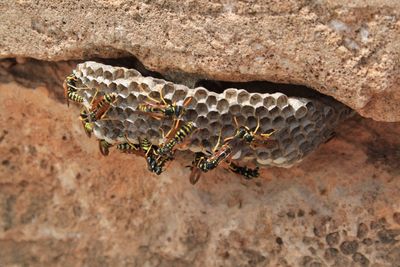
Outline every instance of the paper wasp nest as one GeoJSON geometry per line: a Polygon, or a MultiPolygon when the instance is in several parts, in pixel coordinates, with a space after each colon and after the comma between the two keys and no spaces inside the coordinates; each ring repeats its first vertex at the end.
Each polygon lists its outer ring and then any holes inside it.
{"type": "Polygon", "coordinates": [[[137,113],[138,104],[148,100],[147,95],[159,100],[159,93],[161,88],[165,99],[181,105],[186,97],[193,97],[183,118],[187,121],[194,121],[198,129],[190,138],[190,144],[189,149],[194,152],[206,149],[210,150],[216,143],[221,132],[223,138],[232,136],[236,128],[233,118],[235,115],[240,125],[244,125],[250,128],[255,128],[258,117],[260,121],[260,134],[274,129],[273,140],[268,146],[261,146],[254,149],[247,147],[243,147],[240,152],[234,155],[234,159],[247,160],[255,160],[262,165],[288,167],[299,161],[318,146],[332,136],[334,129],[340,121],[348,117],[353,112],[348,107],[336,101],[329,99],[309,99],[301,97],[289,97],[281,93],[250,93],[242,89],[228,89],[219,94],[200,87],[192,89],[185,86],[163,80],[150,77],[143,77],[137,70],[111,66],[93,62],[85,62],[77,66],[74,73],[81,83],[80,87],[88,86],[87,90],[78,91],[89,103],[96,90],[101,94],[113,92],[118,93],[118,99],[108,112],[105,120],[96,121],[93,134],[98,138],[113,144],[125,141],[124,134],[133,142],[139,137],[148,137],[153,143],[158,144],[163,141],[160,130],[168,131],[173,123],[171,119],[156,120],[145,114],[137,113]]]}

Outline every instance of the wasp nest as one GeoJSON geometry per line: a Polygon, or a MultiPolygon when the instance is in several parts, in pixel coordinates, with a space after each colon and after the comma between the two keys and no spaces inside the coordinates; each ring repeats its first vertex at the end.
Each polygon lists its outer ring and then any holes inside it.
{"type": "Polygon", "coordinates": [[[194,152],[200,151],[205,149],[209,150],[217,143],[220,133],[223,138],[232,136],[237,128],[232,118],[236,117],[239,124],[252,128],[256,127],[258,119],[260,123],[260,133],[276,130],[272,137],[273,141],[268,147],[262,147],[251,148],[244,145],[233,158],[247,161],[255,159],[258,164],[272,166],[288,167],[299,161],[318,146],[332,136],[334,129],[339,122],[351,114],[351,110],[342,104],[329,98],[317,99],[312,99],[300,97],[289,97],[281,93],[250,93],[242,89],[230,88],[221,93],[212,92],[202,87],[192,89],[182,85],[151,77],[144,77],[137,70],[111,66],[93,62],[86,62],[78,65],[74,72],[84,90],[80,90],[79,94],[84,98],[89,103],[95,93],[107,93],[114,92],[118,94],[117,100],[107,114],[106,118],[95,122],[94,134],[98,139],[103,139],[112,144],[125,141],[124,136],[134,141],[139,137],[146,137],[156,144],[160,144],[163,140],[160,129],[167,133],[173,123],[171,119],[157,120],[146,114],[142,114],[136,110],[139,104],[148,101],[148,95],[155,99],[160,99],[160,91],[166,100],[172,103],[182,104],[186,98],[193,97],[183,118],[187,121],[194,121],[198,130],[190,138],[189,149],[194,152]]]}

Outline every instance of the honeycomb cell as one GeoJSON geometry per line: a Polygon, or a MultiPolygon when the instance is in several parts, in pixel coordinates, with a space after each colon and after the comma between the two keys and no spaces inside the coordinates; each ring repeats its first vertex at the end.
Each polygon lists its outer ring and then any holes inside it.
{"type": "Polygon", "coordinates": [[[126,70],[124,74],[124,78],[128,79],[130,78],[134,78],[142,75],[137,71],[133,69],[129,69],[127,70],[126,70]]]}
{"type": "Polygon", "coordinates": [[[207,118],[203,116],[199,116],[196,120],[195,122],[198,128],[206,128],[208,125],[208,120],[207,118]]]}
{"type": "Polygon", "coordinates": [[[217,104],[217,100],[216,96],[212,95],[211,95],[207,97],[206,102],[208,106],[209,107],[213,107],[217,104]]]}
{"type": "Polygon", "coordinates": [[[239,115],[235,116],[235,117],[239,127],[242,126],[247,126],[246,123],[246,119],[245,117],[241,115],[239,115]]]}
{"type": "Polygon", "coordinates": [[[216,111],[210,111],[207,115],[207,120],[208,118],[209,122],[213,122],[219,120],[220,118],[220,113],[216,111]]]}
{"type": "Polygon", "coordinates": [[[259,105],[257,104],[261,104],[263,103],[263,99],[261,95],[257,93],[255,93],[251,95],[250,100],[250,105],[255,106],[259,105]]]}
{"type": "Polygon", "coordinates": [[[272,118],[276,117],[280,114],[280,110],[279,109],[277,106],[271,106],[269,109],[269,117],[272,118]]]}
{"type": "Polygon", "coordinates": [[[220,99],[217,104],[217,110],[221,113],[223,113],[227,111],[229,107],[229,102],[225,99],[220,99]]]}
{"type": "Polygon", "coordinates": [[[208,139],[210,137],[210,133],[208,129],[206,128],[204,128],[200,130],[197,133],[197,137],[201,139],[208,139]]]}
{"type": "Polygon", "coordinates": [[[94,70],[94,75],[95,77],[99,77],[103,75],[103,69],[101,68],[97,68],[99,69],[94,70]]]}
{"type": "Polygon", "coordinates": [[[229,112],[233,115],[235,115],[240,114],[241,110],[241,105],[237,104],[233,104],[235,105],[231,105],[229,109],[229,112]]]}
{"type": "Polygon", "coordinates": [[[238,103],[244,105],[242,104],[247,104],[250,98],[250,96],[248,92],[244,90],[239,90],[238,94],[237,95],[237,101],[238,103]]]}
{"type": "Polygon", "coordinates": [[[224,125],[222,128],[222,134],[225,138],[233,136],[235,134],[236,128],[232,125],[224,125]]]}
{"type": "Polygon", "coordinates": [[[213,135],[219,135],[221,130],[221,126],[222,127],[220,123],[217,121],[215,122],[214,122],[209,125],[210,133],[213,135]]]}
{"type": "Polygon", "coordinates": [[[274,97],[272,96],[266,96],[268,97],[264,98],[264,106],[268,108],[269,110],[271,106],[275,106],[276,105],[276,101],[274,97]]]}
{"type": "Polygon", "coordinates": [[[223,94],[223,98],[227,99],[230,102],[236,102],[238,91],[236,89],[230,88],[231,89],[226,89],[223,94]]]}
{"type": "Polygon", "coordinates": [[[193,89],[195,90],[194,96],[197,100],[198,101],[204,99],[206,99],[208,95],[208,93],[206,89],[201,87],[197,89],[193,89]]]}
{"type": "Polygon", "coordinates": [[[306,107],[302,106],[298,108],[295,112],[295,117],[298,119],[300,119],[304,117],[307,113],[308,109],[306,107]]]}
{"type": "Polygon", "coordinates": [[[172,100],[173,102],[177,102],[179,101],[183,102],[185,100],[187,93],[187,91],[183,90],[176,90],[173,95],[172,100]]]}
{"type": "Polygon", "coordinates": [[[261,107],[257,107],[255,110],[255,116],[261,118],[268,116],[268,109],[267,109],[263,106],[259,106],[261,107]]]}
{"type": "Polygon", "coordinates": [[[187,110],[184,117],[186,121],[195,121],[198,116],[197,111],[194,109],[189,109],[191,110],[187,110]]]}
{"type": "Polygon", "coordinates": [[[111,72],[109,70],[105,70],[107,71],[104,71],[103,75],[102,75],[105,79],[112,80],[112,76],[113,76],[111,72]]]}
{"type": "MultiPolygon", "coordinates": [[[[245,124],[248,128],[252,129],[255,129],[256,128],[259,121],[259,119],[254,117],[247,117],[246,122],[245,120],[245,124]]],[[[261,125],[260,123],[260,127],[261,129],[261,125]]]]}
{"type": "Polygon", "coordinates": [[[286,125],[290,125],[296,122],[298,120],[295,118],[296,117],[292,115],[286,118],[286,125]]]}
{"type": "Polygon", "coordinates": [[[171,94],[175,91],[175,87],[173,83],[167,82],[169,83],[164,84],[162,87],[162,91],[164,95],[171,94]]]}
{"type": "Polygon", "coordinates": [[[208,108],[206,103],[198,103],[196,107],[196,110],[198,114],[198,116],[207,116],[208,112],[208,108]]]}
{"type": "Polygon", "coordinates": [[[276,116],[272,122],[272,126],[273,124],[274,128],[280,128],[284,126],[285,124],[285,119],[282,117],[281,116],[277,116],[277,118],[276,116]]]}
{"type": "Polygon", "coordinates": [[[282,116],[285,116],[283,117],[287,118],[293,115],[293,108],[289,105],[288,105],[284,107],[281,112],[282,116]]]}
{"type": "Polygon", "coordinates": [[[141,91],[138,83],[134,81],[131,81],[128,86],[128,90],[132,93],[131,94],[135,93],[139,93],[141,91]]]}
{"type": "Polygon", "coordinates": [[[251,106],[246,106],[248,105],[244,106],[243,106],[241,110],[241,114],[247,117],[254,116],[255,112],[255,109],[251,106]]]}
{"type": "Polygon", "coordinates": [[[288,99],[286,95],[281,94],[280,93],[276,99],[276,105],[281,109],[283,109],[288,103],[288,99]]]}
{"type": "Polygon", "coordinates": [[[122,69],[116,69],[113,73],[113,78],[112,76],[113,80],[114,80],[122,78],[126,77],[125,76],[125,71],[122,69]]]}
{"type": "Polygon", "coordinates": [[[228,125],[232,125],[232,115],[229,113],[225,113],[221,115],[220,120],[223,124],[228,125]]]}

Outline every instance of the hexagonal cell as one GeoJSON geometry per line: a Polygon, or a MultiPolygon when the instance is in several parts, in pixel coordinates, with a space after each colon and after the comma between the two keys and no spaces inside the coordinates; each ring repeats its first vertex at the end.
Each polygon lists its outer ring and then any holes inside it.
{"type": "Polygon", "coordinates": [[[332,108],[330,107],[324,107],[324,113],[325,117],[329,118],[333,116],[334,114],[334,112],[332,108]]]}
{"type": "Polygon", "coordinates": [[[272,118],[277,117],[280,113],[280,109],[276,106],[271,106],[269,109],[269,117],[272,118]]]}
{"type": "Polygon", "coordinates": [[[176,90],[173,94],[172,98],[172,102],[176,102],[180,101],[184,102],[185,98],[186,98],[187,92],[186,90],[176,90]]]}
{"type": "Polygon", "coordinates": [[[206,99],[208,95],[208,93],[206,89],[201,87],[198,88],[193,90],[196,92],[194,92],[194,96],[197,100],[198,101],[204,99],[206,99]]]}
{"type": "Polygon", "coordinates": [[[95,80],[88,80],[86,83],[86,85],[90,88],[99,88],[99,83],[95,80]]]}
{"type": "Polygon", "coordinates": [[[187,121],[195,121],[198,116],[197,111],[193,109],[189,109],[191,110],[187,110],[184,116],[184,119],[187,121]]]}
{"type": "Polygon", "coordinates": [[[288,104],[288,100],[287,96],[283,94],[279,94],[276,100],[276,104],[279,108],[283,109],[283,107],[284,107],[288,104]]]}
{"type": "Polygon", "coordinates": [[[261,104],[263,103],[263,99],[261,95],[257,93],[253,93],[250,98],[249,103],[250,101],[250,105],[255,106],[259,105],[257,104],[261,104]]]}
{"type": "Polygon", "coordinates": [[[204,129],[200,129],[199,132],[198,130],[196,136],[202,140],[207,139],[210,137],[210,133],[208,129],[206,128],[202,128],[204,129]]]}
{"type": "Polygon", "coordinates": [[[234,135],[236,131],[236,128],[232,125],[224,125],[222,128],[222,136],[225,138],[230,137],[234,135]]]}
{"type": "Polygon", "coordinates": [[[259,106],[261,107],[257,107],[255,110],[255,116],[261,118],[266,117],[264,116],[268,116],[269,112],[268,113],[268,109],[263,106],[259,106]]]}
{"type": "Polygon", "coordinates": [[[216,121],[220,119],[220,115],[219,112],[215,111],[210,111],[207,115],[207,117],[210,122],[210,123],[216,121]]]}
{"type": "Polygon", "coordinates": [[[209,125],[209,129],[211,134],[215,135],[219,135],[221,130],[222,126],[218,121],[216,121],[210,124],[209,125]]]}
{"type": "Polygon", "coordinates": [[[212,95],[211,95],[207,97],[206,102],[209,107],[213,107],[217,104],[217,100],[216,96],[212,95]]]}
{"type": "Polygon", "coordinates": [[[300,143],[304,140],[306,139],[304,135],[300,133],[298,134],[296,134],[293,139],[294,140],[298,143],[300,143]]]}
{"type": "Polygon", "coordinates": [[[290,105],[288,105],[284,107],[281,112],[282,116],[285,116],[283,117],[287,118],[291,116],[293,116],[294,110],[290,105]]]}
{"type": "Polygon", "coordinates": [[[239,90],[238,94],[237,95],[237,102],[240,104],[244,104],[248,103],[248,102],[250,98],[250,96],[248,92],[244,90],[239,90]]]}
{"type": "Polygon", "coordinates": [[[142,91],[141,90],[138,83],[134,81],[130,81],[129,86],[128,84],[128,89],[131,93],[134,92],[138,93],[142,91]]]}
{"type": "Polygon", "coordinates": [[[223,98],[227,99],[230,103],[231,101],[236,102],[237,100],[237,93],[238,93],[236,89],[230,88],[228,89],[226,89],[223,93],[223,98]]]}
{"type": "Polygon", "coordinates": [[[115,69],[113,73],[113,78],[114,80],[122,78],[124,78],[125,72],[123,69],[117,68],[119,69],[115,69]]]}
{"type": "Polygon", "coordinates": [[[266,97],[265,96],[263,103],[264,101],[264,106],[268,108],[269,110],[271,106],[275,106],[276,105],[276,101],[274,97],[270,95],[266,97]]]}
{"type": "Polygon", "coordinates": [[[175,85],[173,83],[169,82],[166,82],[168,83],[162,85],[162,91],[164,95],[171,94],[175,91],[175,85]]]}
{"type": "Polygon", "coordinates": [[[148,136],[148,138],[157,139],[161,137],[161,134],[157,131],[153,129],[149,129],[146,133],[146,136],[148,136]]]}
{"type": "Polygon", "coordinates": [[[208,125],[208,119],[206,117],[202,116],[198,116],[195,122],[198,128],[206,128],[208,125]]]}
{"type": "Polygon", "coordinates": [[[245,122],[245,124],[248,128],[253,130],[257,127],[257,123],[260,121],[254,117],[248,117],[245,122]]]}
{"type": "Polygon", "coordinates": [[[308,102],[306,105],[307,110],[311,112],[314,112],[316,110],[315,106],[313,102],[308,102]]]}
{"type": "Polygon", "coordinates": [[[273,127],[276,128],[280,128],[284,126],[285,124],[285,119],[283,117],[279,116],[278,116],[274,118],[272,122],[273,127]]]}
{"type": "Polygon", "coordinates": [[[94,75],[94,76],[99,77],[103,75],[103,69],[101,68],[99,68],[95,70],[94,75]]]}
{"type": "Polygon", "coordinates": [[[125,71],[124,78],[126,78],[127,79],[137,77],[142,75],[137,71],[133,69],[128,69],[125,71]]]}
{"type": "Polygon", "coordinates": [[[233,119],[231,114],[229,113],[225,113],[220,116],[220,120],[223,124],[227,125],[231,125],[233,123],[232,121],[233,119]]]}
{"type": "Polygon", "coordinates": [[[238,104],[233,104],[235,105],[231,105],[229,109],[229,112],[233,115],[235,115],[240,114],[241,110],[241,106],[238,104]]]}
{"type": "Polygon", "coordinates": [[[112,76],[113,76],[111,72],[108,70],[106,70],[102,75],[105,79],[112,80],[112,76]]]}
{"type": "Polygon", "coordinates": [[[216,107],[219,112],[222,113],[227,111],[229,107],[229,102],[225,99],[220,99],[220,101],[219,99],[216,107]]]}
{"type": "Polygon", "coordinates": [[[286,118],[286,124],[289,125],[290,125],[297,121],[297,120],[294,115],[292,115],[286,118]]]}
{"type": "Polygon", "coordinates": [[[196,110],[199,116],[206,116],[208,112],[208,108],[206,103],[198,103],[196,107],[196,110]]]}
{"type": "MultiPolygon", "coordinates": [[[[246,126],[246,119],[245,117],[241,115],[239,115],[235,116],[235,117],[239,127],[242,126],[246,126]]],[[[236,126],[235,123],[234,125],[236,126]]]]}
{"type": "Polygon", "coordinates": [[[306,115],[308,110],[306,107],[302,106],[298,108],[295,112],[295,114],[294,114],[297,119],[300,119],[306,115]]]}
{"type": "Polygon", "coordinates": [[[254,116],[255,111],[254,107],[248,105],[244,105],[246,106],[243,106],[241,110],[241,114],[247,117],[252,116],[254,116]]]}
{"type": "Polygon", "coordinates": [[[276,159],[280,157],[282,157],[282,152],[279,148],[274,150],[271,152],[271,158],[276,159]]]}

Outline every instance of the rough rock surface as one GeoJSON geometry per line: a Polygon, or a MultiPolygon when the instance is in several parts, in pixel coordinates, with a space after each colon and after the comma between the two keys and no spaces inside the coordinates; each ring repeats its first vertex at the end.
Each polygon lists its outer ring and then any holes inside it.
{"type": "Polygon", "coordinates": [[[98,151],[96,141],[86,137],[76,116],[77,107],[70,108],[49,96],[53,91],[41,87],[31,90],[12,83],[0,85],[0,193],[0,266],[264,266],[398,266],[400,259],[399,235],[400,231],[400,141],[398,137],[400,124],[376,122],[358,117],[348,121],[338,129],[338,136],[322,146],[297,166],[290,169],[271,168],[263,170],[260,179],[245,181],[223,169],[205,174],[195,187],[188,182],[189,171],[184,167],[187,163],[183,153],[162,176],[149,175],[143,160],[134,156],[113,153],[108,157],[102,157],[98,151]]]}
{"type": "Polygon", "coordinates": [[[283,1],[232,1],[228,0],[156,1],[101,0],[27,1],[4,0],[0,4],[0,57],[29,57],[48,60],[83,59],[98,56],[103,57],[136,56],[144,65],[169,77],[178,77],[180,72],[198,78],[235,81],[262,80],[305,85],[331,96],[355,109],[363,116],[385,121],[400,121],[400,2],[391,0],[362,1],[341,1],[333,0],[311,1],[299,0],[283,1]]]}

